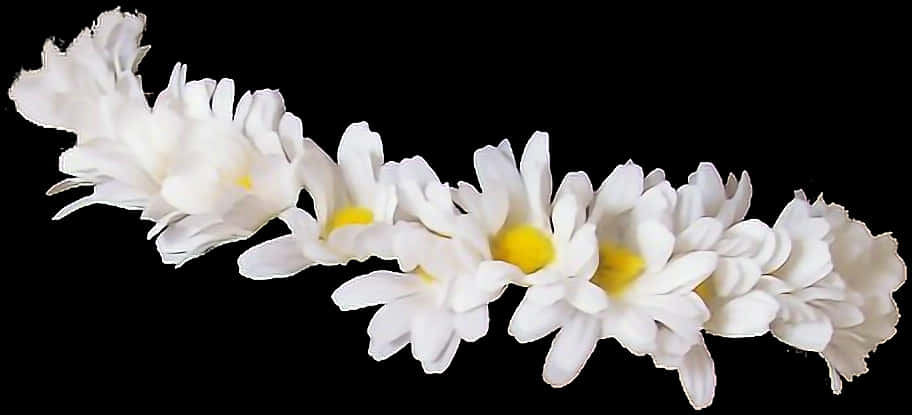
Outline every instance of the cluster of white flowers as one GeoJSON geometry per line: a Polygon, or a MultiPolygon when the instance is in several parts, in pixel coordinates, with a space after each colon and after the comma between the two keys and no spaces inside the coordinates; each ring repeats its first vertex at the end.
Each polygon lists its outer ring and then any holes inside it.
{"type": "Polygon", "coordinates": [[[337,265],[374,256],[398,261],[400,272],[376,271],[347,281],[331,295],[342,311],[380,305],[368,327],[370,356],[383,360],[408,345],[426,373],[442,373],[450,364],[461,341],[474,341],[485,335],[489,326],[488,305],[513,284],[525,288],[525,296],[509,322],[509,333],[520,343],[536,341],[557,330],[544,364],[543,379],[555,388],[569,384],[581,370],[600,339],[614,338],[635,355],[650,355],[657,367],[677,371],[685,393],[695,409],[711,404],[716,382],[714,365],[703,339],[703,331],[725,337],[756,337],[768,332],[797,349],[819,352],[829,365],[833,392],[840,393],[842,381],[866,372],[865,356],[894,334],[899,312],[891,294],[905,281],[905,268],[890,235],[873,236],[863,223],[850,219],[842,207],[808,199],[799,191],[772,227],[746,217],[753,189],[747,172],[724,181],[712,164],[702,163],[683,186],[674,188],[659,168],[648,173],[631,161],[618,166],[595,190],[585,172],[568,173],[553,193],[548,134],[537,132],[528,140],[518,165],[509,141],[476,150],[473,160],[479,187],[461,181],[454,188],[442,182],[421,156],[385,163],[380,136],[364,123],[351,124],[342,135],[335,161],[302,133],[302,120],[285,111],[282,96],[272,89],[243,94],[237,103],[231,79],[186,81],[186,65],[175,65],[168,87],[149,106],[135,70],[148,48],[139,45],[145,17],[114,11],[103,13],[93,28],[84,30],[63,53],[50,41],[45,44],[42,69],[22,72],[9,91],[20,113],[35,124],[75,132],[78,142],[60,156],[60,171],[71,176],[50,188],[49,195],[78,186],[92,186],[95,192],[61,209],[55,220],[94,202],[143,211],[141,217],[155,222],[150,231],[164,262],[179,265],[219,245],[248,237],[275,216],[286,223],[291,233],[250,248],[237,260],[241,275],[254,279],[289,277],[312,265],[337,265]],[[301,188],[313,198],[315,216],[295,206],[301,188]]]}

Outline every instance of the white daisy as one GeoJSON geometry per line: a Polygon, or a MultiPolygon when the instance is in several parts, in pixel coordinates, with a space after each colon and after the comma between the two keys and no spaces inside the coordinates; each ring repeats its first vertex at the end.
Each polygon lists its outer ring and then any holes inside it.
{"type": "MultiPolygon", "coordinates": [[[[171,134],[179,138],[181,148],[173,154],[166,177],[161,181],[161,202],[148,206],[142,217],[158,221],[149,236],[153,236],[158,229],[164,229],[155,242],[165,263],[181,264],[221,244],[249,237],[267,222],[295,205],[303,182],[297,170],[316,146],[304,138],[300,118],[284,111],[284,101],[278,91],[264,90],[244,94],[234,108],[234,82],[229,79],[185,82],[186,66],[177,65],[174,70],[169,86],[157,99],[153,108],[153,117],[163,114],[170,119],[171,134]]],[[[168,120],[159,119],[157,125],[169,125],[168,120]]]]}
{"type": "Polygon", "coordinates": [[[410,343],[413,357],[420,362],[426,373],[442,373],[450,364],[461,340],[474,341],[486,334],[488,327],[488,309],[486,303],[464,311],[455,311],[451,301],[453,291],[459,289],[458,279],[465,278],[475,265],[471,262],[465,263],[457,252],[463,248],[449,239],[432,234],[419,225],[404,223],[398,228],[394,238],[403,241],[395,251],[403,272],[377,271],[353,279],[340,286],[332,295],[333,300],[343,311],[378,305],[383,305],[374,315],[367,329],[370,339],[368,354],[379,362],[394,354],[410,343]]]}
{"type": "Polygon", "coordinates": [[[484,258],[476,284],[492,293],[500,292],[509,282],[525,286],[546,283],[581,273],[585,268],[594,268],[598,251],[594,242],[594,225],[585,225],[574,212],[579,201],[575,199],[576,187],[589,180],[582,173],[571,175],[559,188],[552,207],[551,201],[552,185],[547,133],[537,132],[527,142],[518,170],[509,141],[503,140],[498,147],[487,146],[475,152],[474,159],[481,192],[469,183],[460,182],[453,194],[456,203],[468,213],[467,220],[458,227],[455,235],[473,248],[484,258]]]}
{"type": "Polygon", "coordinates": [[[138,46],[145,23],[145,16],[123,13],[116,10],[101,14],[92,28],[83,30],[64,52],[58,49],[52,40],[45,41],[41,69],[21,72],[10,88],[9,95],[22,117],[38,125],[73,132],[77,135],[76,145],[60,155],[60,171],[72,176],[52,186],[47,193],[51,195],[79,186],[94,186],[93,194],[68,205],[59,211],[54,218],[59,219],[82,207],[97,203],[132,209],[142,209],[154,199],[167,166],[167,159],[175,146],[172,137],[156,135],[150,137],[139,134],[124,119],[149,114],[149,109],[135,71],[149,46],[138,46]]]}
{"type": "Polygon", "coordinates": [[[313,200],[316,219],[300,208],[289,208],[279,216],[293,233],[259,244],[246,251],[237,261],[241,274],[252,279],[265,279],[290,276],[314,264],[332,265],[343,264],[353,259],[362,260],[374,255],[384,258],[392,258],[391,237],[393,218],[397,202],[396,189],[393,184],[381,183],[377,177],[384,158],[380,135],[371,131],[367,123],[361,122],[349,126],[344,132],[338,148],[338,165],[323,151],[311,141],[305,141],[304,156],[299,165],[299,176],[313,200]]]}
{"type": "Polygon", "coordinates": [[[710,315],[702,301],[692,290],[716,268],[717,254],[704,250],[689,250],[683,253],[674,253],[677,240],[674,222],[677,195],[659,169],[645,178],[641,167],[629,162],[616,168],[603,183],[595,195],[585,175],[568,175],[561,187],[573,188],[572,205],[557,198],[554,217],[572,223],[585,221],[596,228],[598,251],[597,262],[575,274],[567,274],[555,281],[530,287],[510,322],[509,332],[521,342],[538,340],[556,329],[560,329],[551,346],[543,370],[543,378],[554,387],[565,386],[577,376],[600,338],[615,338],[636,355],[650,354],[658,367],[677,370],[686,393],[695,407],[705,407],[711,402],[715,384],[714,368],[699,331],[710,315]]]}
{"type": "Polygon", "coordinates": [[[168,86],[149,107],[134,71],[147,48],[137,46],[146,18],[114,11],[101,14],[94,29],[82,32],[64,54],[49,42],[45,46],[43,68],[21,74],[9,92],[23,116],[42,124],[75,132],[78,144],[61,155],[60,171],[74,176],[50,188],[49,195],[78,186],[94,185],[94,193],[63,208],[54,218],[59,219],[80,208],[96,203],[143,210],[142,218],[157,221],[147,236],[159,235],[156,244],[165,263],[180,264],[220,244],[248,237],[270,219],[295,203],[301,185],[293,167],[304,151],[300,120],[284,110],[283,100],[276,90],[244,94],[234,110],[234,87],[231,79],[186,81],[186,66],[176,64],[168,86]]]}
{"type": "Polygon", "coordinates": [[[758,336],[766,333],[778,309],[778,303],[773,297],[756,287],[762,275],[776,269],[786,259],[787,251],[780,242],[786,238],[781,232],[777,233],[758,220],[743,220],[749,207],[752,190],[748,174],[743,172],[740,181],[730,174],[725,185],[715,167],[710,163],[701,163],[697,170],[689,178],[689,183],[678,189],[678,202],[676,210],[675,223],[679,237],[675,249],[676,253],[694,250],[711,250],[719,255],[718,266],[710,277],[696,289],[711,311],[711,319],[704,324],[707,331],[717,335],[729,337],[745,337],[758,336]]]}
{"type": "Polygon", "coordinates": [[[804,350],[820,352],[830,367],[831,386],[834,393],[841,393],[842,378],[848,380],[867,371],[865,359],[877,346],[893,336],[899,315],[892,294],[906,279],[906,268],[897,252],[896,241],[888,235],[873,236],[863,223],[849,218],[845,209],[837,205],[826,204],[821,197],[811,205],[803,192],[799,191],[782,213],[773,228],[788,235],[790,243],[788,258],[779,268],[761,280],[760,286],[775,297],[780,302],[780,310],[772,326],[772,333],[783,342],[804,350]]]}

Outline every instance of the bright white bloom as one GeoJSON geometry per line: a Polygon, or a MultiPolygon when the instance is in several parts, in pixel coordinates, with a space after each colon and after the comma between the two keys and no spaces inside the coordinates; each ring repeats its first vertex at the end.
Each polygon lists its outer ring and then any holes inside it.
{"type": "Polygon", "coordinates": [[[888,235],[873,236],[863,223],[850,219],[844,208],[823,202],[822,197],[811,205],[802,191],[798,191],[795,199],[786,206],[773,229],[788,235],[787,260],[770,275],[762,278],[760,286],[778,300],[781,307],[771,328],[774,335],[782,341],[799,349],[820,352],[830,367],[831,386],[835,394],[841,392],[842,377],[848,380],[867,371],[865,359],[877,346],[893,336],[899,315],[892,294],[906,279],[906,267],[897,254],[896,241],[888,235]]]}
{"type": "Polygon", "coordinates": [[[477,285],[493,293],[499,292],[510,282],[526,286],[559,280],[571,275],[581,275],[585,270],[594,268],[597,257],[593,225],[586,225],[575,216],[574,210],[579,202],[575,193],[581,179],[588,182],[584,175],[575,175],[558,189],[552,210],[552,183],[547,133],[536,132],[527,143],[518,170],[509,141],[503,140],[498,147],[487,146],[475,152],[474,161],[481,192],[469,183],[460,182],[453,194],[456,203],[468,213],[471,220],[461,223],[454,235],[477,251],[484,259],[481,266],[485,271],[478,274],[477,285]]]}
{"type": "MultiPolygon", "coordinates": [[[[456,287],[451,292],[451,305],[456,312],[464,312],[497,299],[505,289],[506,275],[519,274],[514,265],[491,260],[485,234],[472,215],[461,213],[455,206],[451,197],[453,189],[441,181],[424,159],[419,156],[385,164],[380,171],[381,182],[395,184],[399,203],[395,215],[396,225],[420,223],[437,235],[450,239],[454,249],[453,254],[461,256],[462,271],[466,276],[456,280],[456,287]]],[[[420,251],[421,237],[411,241],[406,237],[394,238],[395,249],[401,252],[407,251],[411,246],[420,251]]],[[[404,257],[399,256],[400,263],[404,257]]],[[[412,264],[404,267],[416,266],[412,264]]]]}
{"type": "Polygon", "coordinates": [[[234,85],[231,79],[223,79],[217,83],[212,79],[184,82],[186,66],[174,69],[169,87],[156,100],[153,112],[175,113],[173,132],[180,142],[180,149],[174,155],[167,175],[161,184],[161,198],[165,203],[149,206],[143,216],[157,221],[157,228],[166,227],[155,242],[165,263],[180,264],[199,255],[220,244],[247,238],[267,222],[295,205],[302,185],[297,171],[315,144],[303,138],[300,118],[284,111],[284,101],[278,91],[264,90],[244,94],[234,109],[234,85]]]}
{"type": "Polygon", "coordinates": [[[650,354],[658,367],[677,370],[686,393],[695,407],[705,407],[711,402],[715,384],[713,363],[703,343],[700,328],[710,315],[703,302],[693,291],[715,268],[718,256],[710,251],[695,249],[676,254],[675,247],[681,242],[674,232],[674,220],[677,196],[659,169],[645,177],[641,168],[633,163],[617,166],[594,195],[587,177],[582,174],[568,174],[561,187],[574,195],[564,203],[559,196],[554,209],[555,229],[581,229],[595,225],[598,248],[597,261],[575,274],[565,274],[559,279],[530,287],[510,323],[509,330],[521,343],[536,340],[559,328],[545,362],[543,376],[551,386],[563,386],[572,381],[581,370],[600,338],[615,338],[636,355],[650,354]],[[578,226],[585,221],[590,225],[578,226]]]}
{"type": "Polygon", "coordinates": [[[398,226],[394,239],[400,240],[395,251],[403,272],[377,271],[353,279],[340,286],[332,295],[333,300],[343,311],[378,305],[383,305],[374,315],[367,328],[370,339],[368,354],[378,361],[388,358],[411,342],[412,356],[421,363],[425,373],[442,373],[450,364],[461,340],[472,342],[485,335],[488,328],[488,307],[483,304],[464,311],[456,311],[452,306],[453,292],[459,289],[458,279],[466,279],[475,266],[471,261],[465,263],[458,252],[463,248],[452,240],[432,234],[418,224],[405,224],[398,226]]]}
{"type": "Polygon", "coordinates": [[[384,158],[380,135],[371,131],[366,122],[351,124],[345,131],[338,148],[338,165],[312,141],[305,141],[305,154],[298,168],[304,187],[313,199],[316,218],[298,208],[290,209],[279,215],[293,233],[263,243],[248,250],[238,260],[241,275],[255,279],[265,279],[290,276],[314,264],[332,265],[343,264],[353,259],[363,260],[373,255],[392,259],[391,238],[393,219],[397,204],[396,189],[393,184],[381,183],[377,177],[384,158]]]}
{"type": "Polygon", "coordinates": [[[45,42],[42,57],[42,68],[22,72],[10,88],[9,95],[21,115],[35,124],[72,132],[77,135],[76,146],[60,155],[60,171],[73,176],[58,183],[48,190],[49,195],[80,186],[94,186],[94,193],[67,206],[55,215],[56,220],[84,206],[99,203],[130,209],[144,209],[156,195],[174,145],[172,138],[160,136],[144,137],[137,134],[122,134],[126,130],[134,130],[126,120],[138,113],[149,113],[148,105],[142,91],[139,78],[133,73],[148,48],[138,46],[145,23],[145,16],[110,11],[100,15],[92,28],[83,30],[63,53],[49,40],[45,42]]]}
{"type": "Polygon", "coordinates": [[[95,27],[80,34],[64,55],[49,41],[45,46],[43,68],[21,74],[9,92],[24,117],[41,124],[76,132],[78,144],[61,155],[60,170],[76,177],[62,181],[49,190],[51,194],[81,185],[95,185],[94,193],[64,208],[55,216],[56,220],[80,208],[97,202],[142,211],[142,218],[157,222],[148,235],[150,239],[161,232],[156,243],[165,263],[180,264],[226,242],[246,238],[281,211],[295,204],[301,186],[294,169],[304,150],[300,119],[285,111],[281,94],[268,90],[245,94],[234,109],[234,85],[231,79],[186,81],[186,66],[176,65],[168,85],[150,108],[134,71],[148,47],[137,47],[146,18],[114,11],[101,14],[95,27]]]}
{"type": "Polygon", "coordinates": [[[745,337],[758,336],[766,333],[778,309],[778,303],[774,298],[757,287],[761,276],[779,267],[788,255],[781,242],[785,238],[784,234],[775,232],[758,220],[743,220],[749,207],[752,189],[748,174],[743,172],[740,181],[730,174],[725,185],[715,167],[710,163],[702,163],[689,178],[689,183],[678,189],[678,204],[676,210],[675,224],[679,237],[674,251],[709,250],[719,254],[718,266],[710,277],[695,290],[705,301],[711,312],[711,318],[705,325],[707,331],[721,336],[732,337],[745,337]]]}

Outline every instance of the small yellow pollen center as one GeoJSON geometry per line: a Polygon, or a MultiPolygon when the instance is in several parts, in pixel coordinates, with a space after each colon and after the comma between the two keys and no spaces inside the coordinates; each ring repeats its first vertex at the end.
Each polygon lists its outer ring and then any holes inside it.
{"type": "Polygon", "coordinates": [[[235,180],[235,184],[239,186],[248,191],[252,189],[253,185],[252,179],[250,175],[251,174],[245,174],[235,180]]]}
{"type": "Polygon", "coordinates": [[[631,250],[612,243],[602,243],[599,248],[599,263],[595,274],[592,279],[592,282],[599,286],[611,296],[617,296],[623,293],[629,286],[642,272],[645,267],[645,263],[643,259],[631,250]]]}
{"type": "Polygon", "coordinates": [[[708,302],[714,295],[714,291],[711,280],[707,279],[698,285],[694,290],[694,291],[704,302],[708,302]]]}
{"type": "Polygon", "coordinates": [[[433,283],[437,280],[434,277],[421,267],[419,266],[413,271],[415,275],[417,275],[422,282],[429,284],[433,283]]]}
{"type": "Polygon", "coordinates": [[[373,214],[371,210],[357,206],[353,206],[336,210],[326,225],[325,234],[327,235],[337,229],[348,225],[361,224],[369,224],[373,222],[373,214]]]}
{"type": "Polygon", "coordinates": [[[515,265],[528,274],[536,271],[542,268],[552,261],[554,257],[554,251],[551,241],[542,231],[531,225],[518,225],[504,229],[493,238],[492,245],[492,255],[494,259],[504,261],[515,265]]]}

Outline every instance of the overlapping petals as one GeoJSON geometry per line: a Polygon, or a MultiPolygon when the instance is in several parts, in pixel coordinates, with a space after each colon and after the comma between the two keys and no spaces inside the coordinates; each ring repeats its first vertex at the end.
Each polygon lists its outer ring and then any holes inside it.
{"type": "Polygon", "coordinates": [[[348,127],[343,134],[339,147],[336,163],[312,141],[307,141],[298,172],[305,188],[313,199],[316,218],[300,208],[294,207],[282,213],[280,217],[291,230],[291,234],[258,245],[245,252],[238,260],[241,274],[254,279],[265,279],[290,276],[314,264],[331,265],[343,264],[353,259],[362,260],[374,255],[392,259],[391,245],[392,225],[397,202],[396,186],[379,181],[379,171],[383,161],[382,143],[378,134],[369,130],[368,123],[357,123],[348,127]]]}
{"type": "Polygon", "coordinates": [[[864,223],[850,218],[844,208],[818,200],[812,203],[799,191],[772,227],[747,216],[753,189],[748,173],[723,179],[712,163],[701,163],[684,185],[674,188],[659,168],[648,173],[631,161],[616,167],[595,190],[586,172],[568,173],[553,193],[548,134],[536,131],[525,145],[518,164],[509,140],[478,149],[473,156],[478,185],[442,183],[426,159],[419,156],[385,162],[382,139],[364,122],[352,124],[343,133],[334,159],[307,137],[301,120],[287,111],[278,90],[247,92],[236,101],[232,79],[187,81],[187,66],[176,64],[166,89],[150,105],[135,71],[149,47],[139,45],[146,17],[113,11],[101,14],[93,27],[82,32],[64,52],[49,41],[45,44],[41,69],[22,72],[8,92],[20,114],[33,123],[76,133],[76,145],[60,155],[60,171],[70,176],[48,189],[49,195],[82,186],[93,186],[93,193],[62,208],[55,220],[94,203],[142,211],[141,218],[155,222],[149,232],[165,263],[180,265],[224,243],[247,238],[274,217],[284,221],[291,233],[251,247],[238,258],[239,274],[256,280],[289,277],[313,265],[338,265],[374,257],[397,261],[398,271],[379,270],[347,280],[331,296],[342,311],[379,306],[367,328],[369,356],[382,361],[408,345],[426,373],[442,373],[450,366],[460,344],[482,338],[489,328],[488,305],[511,286],[524,287],[525,295],[509,321],[508,333],[523,344],[555,333],[541,372],[544,381],[555,387],[567,386],[580,374],[600,339],[614,339],[636,356],[649,355],[657,367],[676,371],[689,402],[698,410],[713,402],[716,382],[715,366],[702,334],[749,338],[770,332],[789,346],[820,353],[828,364],[833,393],[841,393],[843,382],[866,372],[866,356],[895,333],[899,315],[892,293],[906,281],[906,270],[891,235],[873,236],[864,223]],[[296,205],[303,188],[314,202],[311,212],[296,205]]]}
{"type": "Polygon", "coordinates": [[[77,144],[60,156],[60,171],[73,176],[51,187],[49,195],[80,186],[94,185],[93,193],[63,208],[54,218],[59,219],[83,207],[98,203],[142,211],[142,218],[156,222],[147,236],[157,237],[156,245],[164,262],[179,265],[223,243],[246,238],[281,211],[295,204],[301,185],[295,170],[298,160],[305,154],[300,119],[284,111],[284,103],[279,92],[267,90],[244,94],[235,108],[234,84],[231,79],[186,81],[186,65],[176,64],[167,87],[150,107],[135,72],[148,47],[138,45],[146,17],[115,11],[103,13],[93,28],[83,31],[63,53],[51,42],[46,43],[42,69],[23,72],[9,90],[19,112],[35,123],[71,131],[77,134],[77,144]]]}

